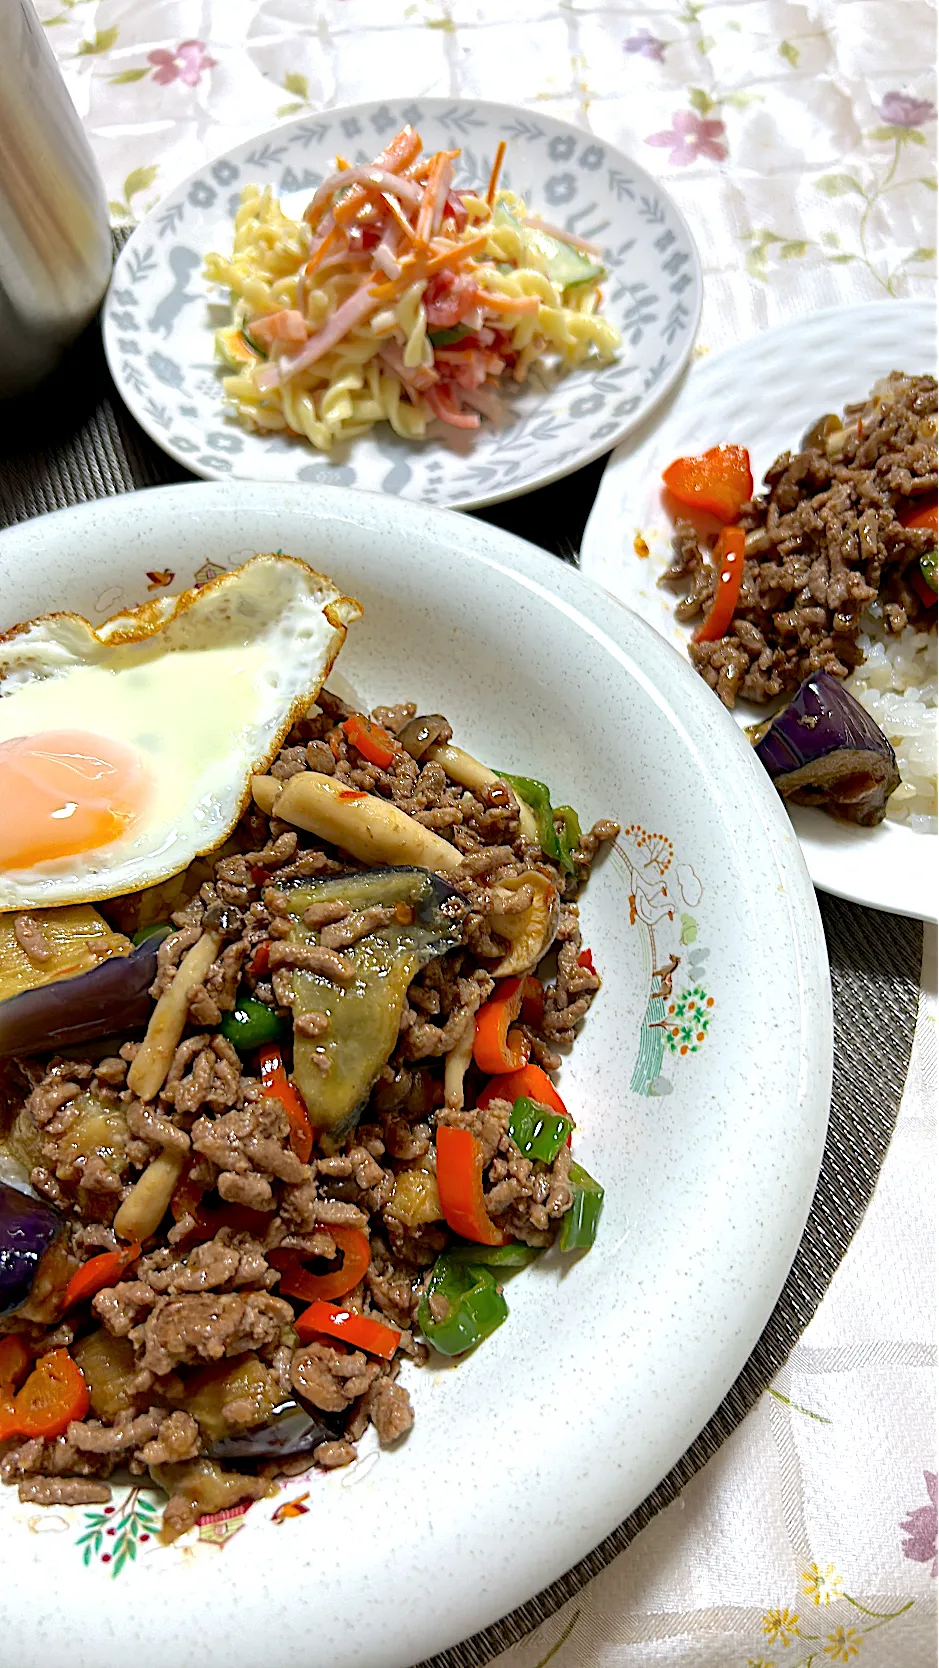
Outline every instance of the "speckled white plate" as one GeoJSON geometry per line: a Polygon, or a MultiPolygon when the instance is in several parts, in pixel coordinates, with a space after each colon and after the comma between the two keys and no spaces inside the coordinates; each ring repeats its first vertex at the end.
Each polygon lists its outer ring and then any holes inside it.
{"type": "MultiPolygon", "coordinates": [[[[691,628],[674,619],[675,594],[656,585],[669,560],[671,524],[663,502],[662,469],[676,456],[730,442],[748,446],[756,483],[779,453],[794,446],[815,418],[866,396],[876,379],[894,370],[927,371],[936,365],[935,309],[925,301],[885,301],[823,310],[789,322],[694,366],[656,427],[649,423],[615,451],[606,470],[582,540],[581,571],[623,601],[685,655],[691,628]],[[647,559],[636,555],[636,535],[644,537],[650,553],[647,559]]],[[[939,839],[887,820],[875,829],[854,828],[809,808],[792,807],[792,817],[813,882],[824,891],[880,909],[936,921],[939,898],[939,839]]],[[[734,712],[739,724],[752,723],[766,712],[742,702],[734,712]]]]}
{"type": "Polygon", "coordinates": [[[348,106],[284,125],[221,156],[179,184],[137,228],[116,264],[103,318],[107,358],[119,392],[142,426],[169,454],[198,475],[355,486],[454,508],[474,508],[518,495],[567,474],[606,452],[646,417],[680,375],[691,350],[701,306],[701,267],[689,228],[666,189],[636,162],[580,129],[532,110],[477,101],[422,98],[348,106]],[[428,149],[459,149],[458,183],[486,182],[499,141],[508,143],[503,182],[524,197],[531,211],[601,244],[610,276],[602,309],[624,337],[618,360],[506,394],[506,424],[463,433],[434,422],[424,442],[404,441],[383,424],[327,456],[294,437],[249,432],[224,411],[220,366],[213,358],[213,331],[229,317],[227,292],[206,285],[200,273],[205,252],[230,250],[240,191],[245,184],[272,185],[289,213],[300,214],[318,184],[332,171],[335,153],[366,163],[408,121],[419,130],[428,149]]]}
{"type": "Polygon", "coordinates": [[[417,1423],[397,1452],[370,1447],[349,1471],[291,1479],[274,1498],[194,1530],[169,1549],[155,1540],[153,1495],[118,1492],[112,1508],[35,1509],[0,1487],[3,1660],[20,1668],[204,1668],[404,1668],[493,1621],[572,1565],[646,1496],[703,1426],[744,1363],[783,1285],[806,1219],[823,1147],[830,1087],[831,1023],[826,958],[815,900],[791,825],[738,729],[678,655],[642,622],[568,568],[497,529],[387,498],[324,488],[228,484],[164,487],[42,517],[0,534],[0,629],[55,602],[101,616],[277,547],[316,563],[365,604],[331,681],[371,703],[406,698],[449,715],[459,740],[480,756],[541,778],[589,820],[613,813],[624,827],[616,848],[599,864],[583,899],[583,928],[605,983],[559,1082],[578,1123],[577,1155],[607,1189],[600,1235],[591,1254],[563,1266],[551,1255],[510,1282],[508,1322],[460,1366],[406,1371],[417,1423]],[[672,966],[671,991],[660,995],[660,969],[672,966]]]}

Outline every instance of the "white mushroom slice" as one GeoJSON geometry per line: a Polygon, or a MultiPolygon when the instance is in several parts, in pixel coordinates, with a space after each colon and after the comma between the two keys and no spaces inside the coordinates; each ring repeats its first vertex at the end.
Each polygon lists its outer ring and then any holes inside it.
{"type": "Polygon", "coordinates": [[[464,1104],[464,1079],[472,1058],[475,1029],[475,1014],[470,1014],[457,1042],[446,1054],[444,1075],[445,1103],[448,1109],[461,1110],[464,1104]]]}
{"type": "Polygon", "coordinates": [[[130,1241],[142,1241],[155,1232],[170,1203],[171,1198],[188,1157],[186,1152],[165,1149],[152,1160],[119,1208],[114,1218],[113,1227],[117,1235],[130,1241]]]}
{"type": "Polygon", "coordinates": [[[311,770],[296,774],[284,784],[270,776],[254,776],[252,783],[253,797],[262,810],[318,836],[367,864],[416,865],[437,872],[454,872],[462,866],[462,855],[455,847],[383,798],[355,790],[340,781],[311,770]]]}
{"type": "Polygon", "coordinates": [[[496,977],[519,975],[533,970],[554,941],[559,923],[560,903],[557,889],[540,871],[530,870],[502,882],[492,892],[514,894],[526,888],[531,894],[531,901],[525,909],[490,914],[487,918],[492,931],[501,938],[509,940],[511,948],[490,971],[496,977]]]}
{"type": "Polygon", "coordinates": [[[183,957],[171,983],[158,1000],[151,1016],[145,1037],[128,1071],[127,1086],[140,1100],[147,1101],[153,1099],[163,1085],[185,1027],[190,999],[194,990],[205,978],[221,947],[221,934],[207,930],[183,957]]]}
{"type": "MultiPolygon", "coordinates": [[[[424,762],[434,762],[440,764],[450,778],[459,784],[473,791],[503,781],[497,774],[460,748],[448,744],[433,746],[424,756],[424,762]]],[[[539,845],[538,827],[534,812],[517,794],[510,784],[505,783],[518,802],[520,830],[524,838],[535,845],[539,845]]]]}

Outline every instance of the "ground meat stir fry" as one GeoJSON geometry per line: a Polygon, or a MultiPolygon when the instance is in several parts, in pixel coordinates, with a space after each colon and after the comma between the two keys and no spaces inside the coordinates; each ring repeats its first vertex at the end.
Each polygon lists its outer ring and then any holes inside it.
{"type": "MultiPolygon", "coordinates": [[[[913,582],[922,555],[936,544],[933,532],[902,525],[906,513],[934,501],[937,487],[936,425],[937,385],[935,377],[894,374],[879,385],[868,403],[846,408],[843,418],[824,417],[809,430],[797,454],[783,453],[765,474],[765,491],[744,507],[739,522],[747,532],[742,583],[733,619],[724,637],[688,645],[692,663],[728,708],[740,697],[760,704],[793,692],[808,675],[821,670],[845,679],[864,659],[858,643],[865,608],[879,599],[888,631],[898,634],[909,624],[925,626],[928,612],[913,582]]],[[[686,622],[707,616],[718,585],[718,570],[689,522],[679,522],[675,532],[673,562],[661,582],[683,592],[675,614],[686,622]]]]}
{"type": "MultiPolygon", "coordinates": [[[[495,972],[515,941],[498,931],[509,915],[533,908],[532,876],[555,899],[548,938],[535,949],[516,1032],[534,1069],[556,1070],[601,984],[581,937],[577,898],[599,848],[619,832],[614,822],[599,822],[557,862],[534,841],[515,794],[502,782],[468,789],[429,754],[448,745],[452,731],[443,717],[417,721],[411,703],[375,710],[394,757],[378,764],[348,738],[344,703],[323,690],[318,705],[289,735],[269,773],[281,785],[307,772],[384,800],[455,849],[444,890],[457,898],[445,941],[419,964],[403,995],[399,1023],[355,1126],[334,1142],[312,1143],[295,1088],[266,1078],[264,1037],[248,1032],[260,1013],[288,1071],[291,1046],[322,1052],[334,1023],[327,1012],[294,1010],[297,979],[319,980],[340,995],[356,979],[360,947],[412,918],[397,904],[318,897],[303,911],[301,944],[291,894],[309,882],[359,879],[369,871],[340,849],[251,805],[220,856],[193,865],[183,894],[177,888],[151,994],[163,1004],[177,988],[180,1025],[156,1047],[149,1030],[58,1056],[8,1061],[0,1088],[0,1150],[15,1158],[64,1223],[52,1265],[20,1311],[0,1319],[0,1340],[15,1334],[32,1365],[59,1350],[80,1368],[88,1405],[56,1434],[0,1437],[0,1476],[32,1504],[84,1504],[107,1500],[112,1473],[147,1475],[169,1493],[164,1535],[181,1534],[204,1513],[263,1495],[287,1462],[255,1438],[287,1411],[309,1432],[290,1465],[348,1466],[369,1424],[382,1445],[400,1441],[414,1418],[398,1363],[428,1358],[417,1315],[437,1258],[454,1242],[437,1194],[436,1139],[441,1127],[468,1132],[479,1155],[485,1211],[507,1239],[536,1250],[551,1243],[572,1203],[571,1154],[565,1143],[550,1161],[524,1153],[509,1132],[512,1102],[496,1095],[482,1111],[476,1100],[489,1079],[472,1058],[476,1015],[508,981],[495,972]],[[347,1342],[303,1325],[303,1312],[320,1291],[372,1330],[347,1342]],[[113,1259],[130,1240],[140,1242],[106,1280],[66,1306],[64,1284],[93,1259],[113,1259]],[[182,967],[199,946],[210,946],[193,987],[175,986],[182,967]]],[[[130,933],[161,917],[161,889],[99,906],[116,929],[130,933]]],[[[16,919],[17,941],[39,963],[45,952],[41,926],[24,914],[16,919]]]]}

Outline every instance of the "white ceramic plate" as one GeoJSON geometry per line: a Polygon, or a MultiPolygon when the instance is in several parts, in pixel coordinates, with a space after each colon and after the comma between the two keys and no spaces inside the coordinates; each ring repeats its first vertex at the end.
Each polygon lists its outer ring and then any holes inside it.
{"type": "Polygon", "coordinates": [[[159,1546],[135,1496],[111,1512],[21,1506],[13,1489],[0,1488],[5,1659],[21,1668],[201,1668],[210,1659],[232,1668],[403,1668],[489,1623],[567,1569],[640,1502],[693,1440],[743,1365],[782,1287],[807,1216],[823,1145],[830,1088],[831,1036],[827,967],[816,902],[789,821],[739,731],[684,663],[644,624],[566,567],[499,530],[397,501],[334,489],[208,484],[157,489],[42,517],[0,534],[0,626],[12,625],[54,598],[97,617],[276,547],[317,563],[366,605],[330,682],[371,702],[411,697],[425,710],[446,711],[467,748],[544,779],[588,820],[613,812],[625,830],[584,894],[583,926],[606,982],[559,1083],[579,1122],[577,1156],[607,1187],[602,1229],[593,1252],[561,1270],[551,1256],[510,1283],[508,1322],[461,1366],[405,1373],[416,1407],[416,1426],[398,1452],[368,1451],[349,1471],[294,1480],[226,1526],[206,1523],[169,1549],[159,1546]],[[671,956],[678,957],[669,1002],[652,995],[671,956]],[[137,1555],[114,1576],[118,1546],[131,1543],[137,1555]]]}
{"type": "Polygon", "coordinates": [[[176,187],[137,229],[117,262],[104,314],[105,348],[118,391],[143,427],[173,457],[200,476],[352,485],[464,510],[506,499],[563,476],[607,451],[647,415],[674,383],[689,357],[701,307],[701,269],[689,228],[665,188],[635,162],[579,129],[538,113],[501,104],[422,98],[414,102],[360,104],[284,125],[222,156],[176,187]],[[424,443],[401,440],[385,424],[326,456],[298,438],[248,432],[224,411],[219,363],[213,359],[213,330],[230,319],[226,294],[201,278],[202,257],[208,250],[229,251],[240,188],[249,183],[273,186],[291,213],[299,214],[315,188],[332,170],[336,151],[364,164],[408,121],[420,130],[427,148],[460,149],[459,184],[486,182],[499,141],[509,145],[502,181],[525,197],[531,211],[603,245],[609,272],[603,310],[623,335],[621,354],[609,367],[585,367],[540,392],[532,385],[508,397],[507,423],[466,434],[434,423],[424,443]]]}
{"type": "MultiPolygon", "coordinates": [[[[671,523],[664,506],[660,472],[675,457],[729,441],[748,446],[756,482],[780,452],[795,445],[814,418],[866,396],[877,378],[894,370],[924,371],[936,365],[935,310],[926,302],[886,301],[819,311],[755,337],[692,368],[656,430],[649,424],[616,451],[607,467],[583,537],[580,561],[582,572],[626,603],[685,655],[690,629],[674,619],[674,595],[655,583],[670,559],[671,523]],[[637,557],[634,541],[640,533],[650,549],[649,559],[637,557]]],[[[850,828],[815,810],[793,807],[792,816],[813,882],[824,891],[880,909],[936,921],[939,840],[887,820],[875,829],[850,828]]],[[[742,702],[734,712],[740,725],[766,714],[742,702]]]]}

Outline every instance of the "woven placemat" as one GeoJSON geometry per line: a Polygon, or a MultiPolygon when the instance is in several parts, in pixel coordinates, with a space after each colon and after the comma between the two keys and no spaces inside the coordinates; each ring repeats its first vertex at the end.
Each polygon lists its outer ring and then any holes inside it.
{"type": "MultiPolygon", "coordinates": [[[[478,1668],[537,1628],[628,1546],[657,1512],[670,1503],[730,1436],[779,1371],[821,1301],[871,1198],[895,1123],[910,1056],[918,1008],[923,929],[918,922],[882,914],[821,895],[819,899],[829,952],[834,1006],[835,1057],[831,1115],[819,1181],[803,1239],[780,1299],[750,1359],[713,1418],[658,1488],[591,1553],[560,1579],[497,1623],[460,1644],[425,1661],[419,1668],[478,1668]]],[[[96,322],[65,358],[57,374],[35,395],[3,409],[5,442],[0,461],[0,526],[110,494],[193,478],[156,448],[121,404],[108,375],[96,322]]],[[[573,562],[605,459],[559,483],[483,513],[486,518],[573,562]]]]}

